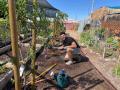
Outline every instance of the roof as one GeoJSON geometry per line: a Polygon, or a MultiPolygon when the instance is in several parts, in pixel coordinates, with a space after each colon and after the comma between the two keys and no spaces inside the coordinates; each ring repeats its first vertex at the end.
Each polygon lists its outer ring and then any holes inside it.
{"type": "Polygon", "coordinates": [[[38,0],[39,4],[40,7],[47,8],[55,10],[59,10],[54,7],[49,3],[48,2],[47,0],[38,0]]]}
{"type": "Polygon", "coordinates": [[[106,14],[109,15],[120,15],[120,13],[112,13],[110,14],[106,14]]]}
{"type": "Polygon", "coordinates": [[[113,7],[109,7],[107,8],[116,9],[120,9],[120,6],[117,6],[113,7]]]}
{"type": "MultiPolygon", "coordinates": [[[[57,9],[50,4],[47,0],[38,0],[39,5],[41,8],[45,8],[55,10],[59,10],[57,9]]],[[[32,5],[33,0],[32,2],[32,0],[27,0],[29,1],[29,5],[32,5]]]]}
{"type": "MultiPolygon", "coordinates": [[[[46,0],[38,0],[39,6],[41,8],[45,8],[46,10],[46,16],[48,17],[52,17],[52,18],[56,17],[57,10],[58,12],[59,10],[54,7],[46,0]]],[[[29,0],[29,4],[28,8],[31,13],[32,11],[32,0],[29,0]]]]}

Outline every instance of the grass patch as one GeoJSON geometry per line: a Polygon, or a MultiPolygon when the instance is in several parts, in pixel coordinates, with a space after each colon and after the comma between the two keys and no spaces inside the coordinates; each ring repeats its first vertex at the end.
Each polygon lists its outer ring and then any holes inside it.
{"type": "Polygon", "coordinates": [[[120,77],[120,65],[116,67],[115,67],[113,71],[114,74],[120,77]]]}

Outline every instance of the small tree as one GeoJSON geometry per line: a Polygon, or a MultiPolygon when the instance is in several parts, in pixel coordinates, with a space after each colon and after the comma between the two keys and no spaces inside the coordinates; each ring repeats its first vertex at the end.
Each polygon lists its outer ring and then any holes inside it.
{"type": "Polygon", "coordinates": [[[57,37],[61,31],[65,31],[64,22],[64,20],[66,20],[68,16],[67,14],[60,12],[58,12],[56,18],[55,17],[53,21],[54,25],[53,32],[53,36],[57,37]]]}

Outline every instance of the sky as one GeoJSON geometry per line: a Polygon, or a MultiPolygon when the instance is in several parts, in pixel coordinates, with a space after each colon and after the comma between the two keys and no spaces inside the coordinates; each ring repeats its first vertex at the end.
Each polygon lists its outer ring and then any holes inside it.
{"type": "MultiPolygon", "coordinates": [[[[92,0],[48,0],[49,3],[56,8],[63,12],[68,14],[69,18],[69,19],[82,20],[86,18],[87,18],[90,13],[92,6],[92,0]]],[[[93,11],[94,10],[95,10],[103,6],[109,6],[111,7],[120,6],[120,0],[95,0],[94,7],[93,11]]]]}

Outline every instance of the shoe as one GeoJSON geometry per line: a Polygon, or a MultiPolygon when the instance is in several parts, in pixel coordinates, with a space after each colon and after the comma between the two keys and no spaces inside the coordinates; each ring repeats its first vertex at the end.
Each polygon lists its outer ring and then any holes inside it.
{"type": "Polygon", "coordinates": [[[64,58],[64,61],[67,62],[70,60],[68,58],[64,58]]]}
{"type": "Polygon", "coordinates": [[[66,65],[70,65],[74,63],[70,60],[71,61],[66,62],[66,65]]]}

